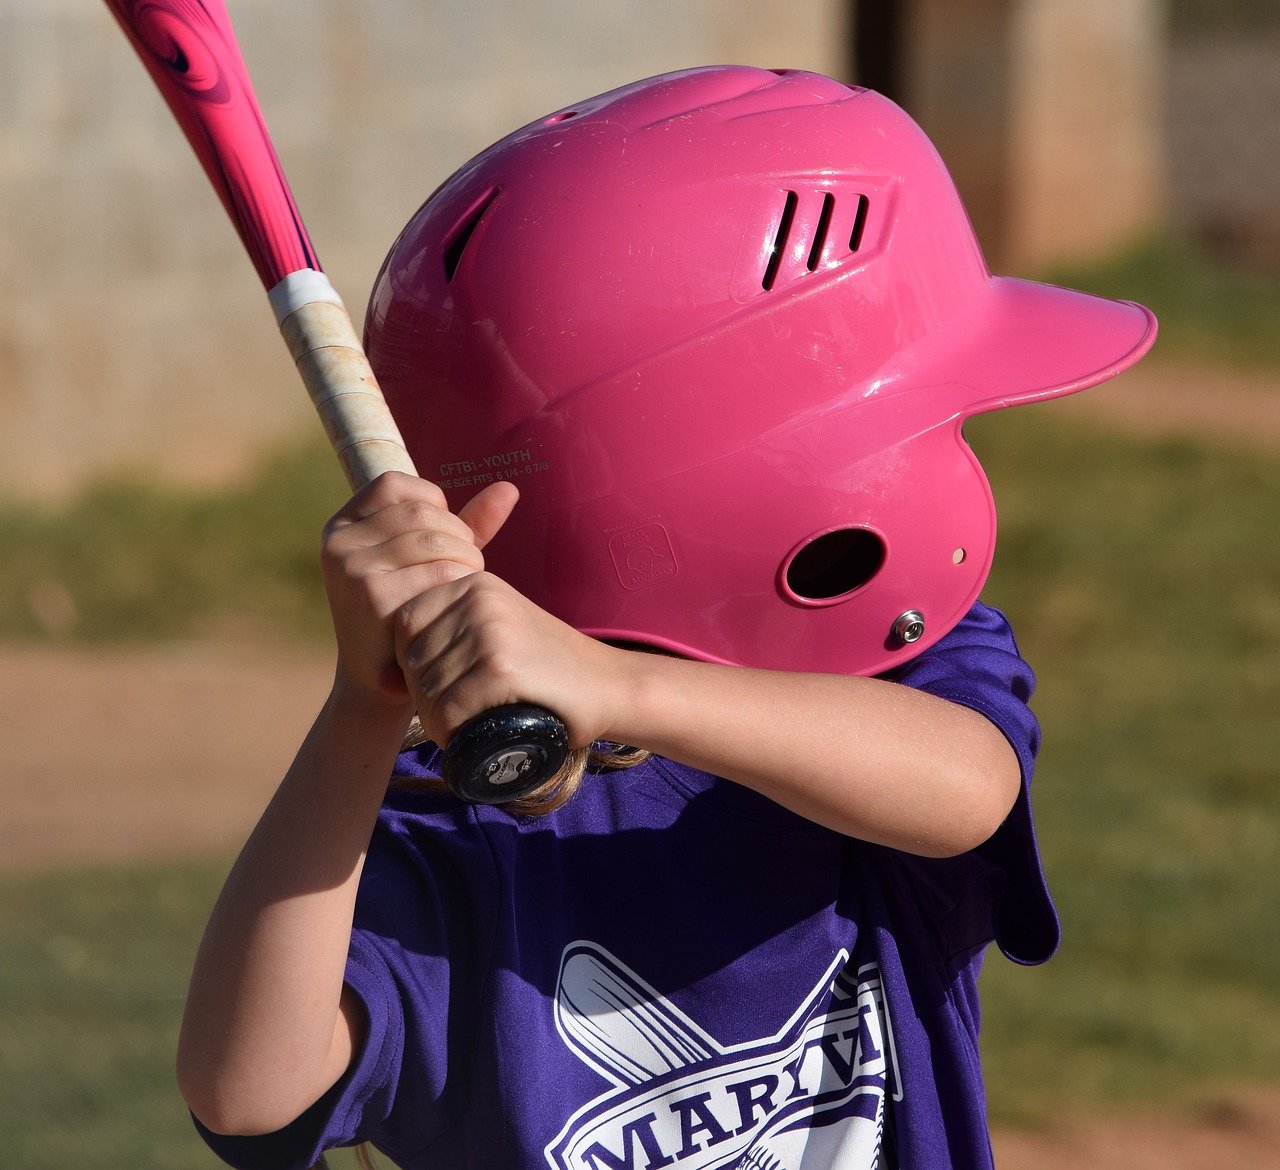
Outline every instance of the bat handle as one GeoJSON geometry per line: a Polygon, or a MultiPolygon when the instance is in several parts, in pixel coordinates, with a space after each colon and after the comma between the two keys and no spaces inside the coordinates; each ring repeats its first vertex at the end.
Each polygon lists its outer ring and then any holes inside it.
{"type": "MultiPolygon", "coordinates": [[[[268,293],[281,330],[351,487],[355,491],[389,469],[417,474],[342,301],[324,274],[307,268],[288,275],[268,293]]],[[[440,774],[454,794],[472,803],[501,804],[521,797],[553,778],[563,765],[570,751],[565,725],[554,713],[533,705],[519,704],[497,707],[472,718],[457,731],[445,749],[440,774]]]]}
{"type": "Polygon", "coordinates": [[[308,268],[288,275],[268,293],[282,334],[352,490],[357,490],[388,470],[417,474],[397,425],[385,401],[344,304],[324,274],[308,268]]]}
{"type": "Polygon", "coordinates": [[[564,723],[555,715],[542,707],[529,704],[511,704],[490,709],[464,723],[451,739],[442,757],[441,775],[451,792],[471,803],[502,804],[524,796],[553,778],[562,768],[571,751],[564,723]]]}

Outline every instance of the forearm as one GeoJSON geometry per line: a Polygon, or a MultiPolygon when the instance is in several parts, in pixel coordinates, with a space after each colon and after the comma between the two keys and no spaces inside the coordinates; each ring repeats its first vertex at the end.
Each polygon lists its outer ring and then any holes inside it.
{"type": "Polygon", "coordinates": [[[751,670],[620,651],[631,699],[608,735],[749,786],[799,814],[848,835],[924,855],[950,855],[975,846],[993,832],[1015,800],[1021,776],[1013,750],[995,725],[974,711],[899,684],[877,679],[751,670]]]}
{"type": "Polygon", "coordinates": [[[366,849],[409,713],[391,705],[351,700],[335,689],[234,866],[210,918],[196,960],[179,1045],[179,1080],[189,1104],[207,1126],[227,1132],[267,1131],[289,1121],[333,1083],[351,1059],[351,1037],[339,1010],[357,886],[366,849]]]}

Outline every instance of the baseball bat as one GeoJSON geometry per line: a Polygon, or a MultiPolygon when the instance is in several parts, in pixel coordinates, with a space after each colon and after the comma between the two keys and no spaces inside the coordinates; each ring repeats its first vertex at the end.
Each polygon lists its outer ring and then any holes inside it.
{"type": "MultiPolygon", "coordinates": [[[[223,0],[105,0],[172,112],[217,193],[265,287],[278,324],[353,491],[390,469],[417,474],[340,297],[322,270],[271,141],[223,0]]],[[[445,750],[441,770],[445,782],[460,797],[478,803],[506,803],[535,789],[557,774],[570,752],[564,725],[552,712],[522,703],[481,713],[459,729],[445,750]]]]}

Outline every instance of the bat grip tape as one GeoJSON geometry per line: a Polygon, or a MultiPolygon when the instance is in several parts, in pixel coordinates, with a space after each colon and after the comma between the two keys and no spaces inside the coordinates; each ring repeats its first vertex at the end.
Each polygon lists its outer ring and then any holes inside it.
{"type": "Polygon", "coordinates": [[[398,428],[386,404],[342,300],[323,273],[308,269],[286,275],[268,294],[281,331],[351,486],[356,490],[389,469],[417,474],[398,428]]]}
{"type": "MultiPolygon", "coordinates": [[[[344,306],[325,274],[309,269],[289,274],[268,293],[282,333],[352,488],[356,490],[389,469],[417,474],[344,306]]],[[[474,717],[456,733],[444,752],[442,775],[453,793],[472,803],[504,803],[529,793],[555,776],[570,754],[565,726],[553,713],[532,705],[516,704],[492,709],[474,717]]]]}

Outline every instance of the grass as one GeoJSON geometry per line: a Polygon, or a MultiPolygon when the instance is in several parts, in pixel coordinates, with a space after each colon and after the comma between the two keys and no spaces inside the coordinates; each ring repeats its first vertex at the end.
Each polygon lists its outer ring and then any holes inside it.
{"type": "Polygon", "coordinates": [[[103,484],[65,508],[41,510],[0,502],[0,546],[6,554],[0,573],[0,638],[100,643],[232,635],[244,638],[319,638],[327,635],[328,621],[318,576],[319,533],[324,522],[346,499],[346,489],[331,452],[313,443],[278,455],[240,488],[229,492],[190,490],[127,481],[103,484]]]}
{"type": "Polygon", "coordinates": [[[988,1057],[996,1117],[1039,1122],[1067,1110],[1155,1102],[1189,1104],[1238,1081],[1280,1078],[1280,888],[1273,878],[1280,850],[1280,604],[1280,554],[1271,529],[1280,509],[1280,459],[1175,442],[1155,443],[1055,427],[1051,406],[982,420],[972,435],[1001,501],[1003,534],[987,597],[1014,615],[1024,651],[1042,675],[1036,706],[1047,736],[1035,791],[1046,862],[1066,927],[1062,952],[1044,968],[1028,972],[994,960],[985,977],[988,1057]]]}
{"type": "Polygon", "coordinates": [[[197,1140],[173,1082],[172,1066],[182,998],[201,925],[211,905],[224,867],[206,864],[158,869],[109,869],[0,880],[0,1110],[0,1144],[10,1165],[28,1170],[66,1170],[70,1167],[190,1170],[218,1165],[197,1140]]]}
{"type": "Polygon", "coordinates": [[[1109,260],[1080,267],[1061,267],[1046,275],[1053,282],[1103,295],[1139,301],[1153,310],[1161,323],[1161,338],[1156,349],[1165,358],[1188,358],[1246,368],[1280,369],[1280,274],[1248,270],[1225,265],[1191,242],[1171,236],[1150,239],[1109,260]]]}
{"type": "MultiPolygon", "coordinates": [[[[1141,1104],[1207,1109],[1239,1083],[1280,1080],[1280,887],[1273,876],[1280,834],[1280,552],[1273,529],[1280,507],[1280,457],[1180,441],[1155,442],[1062,425],[1052,404],[976,420],[969,433],[994,483],[1001,516],[1000,548],[986,598],[1008,610],[1041,681],[1036,704],[1047,738],[1034,790],[1043,851],[1066,931],[1061,953],[1043,968],[1021,969],[993,956],[984,975],[985,1047],[993,1119],[1029,1125],[1141,1104]]],[[[0,1135],[12,1164],[33,1170],[212,1167],[175,1095],[170,1068],[182,992],[198,932],[223,867],[196,865],[0,878],[0,1135]]],[[[95,642],[222,635],[309,639],[329,636],[316,570],[317,531],[345,494],[327,451],[311,448],[286,454],[237,492],[217,495],[133,485],[104,486],[66,509],[39,514],[0,505],[0,638],[95,642]]],[[[1086,272],[1055,274],[1064,282],[1146,301],[1162,316],[1164,353],[1280,369],[1280,283],[1219,270],[1185,246],[1163,242],[1086,272]]]]}

